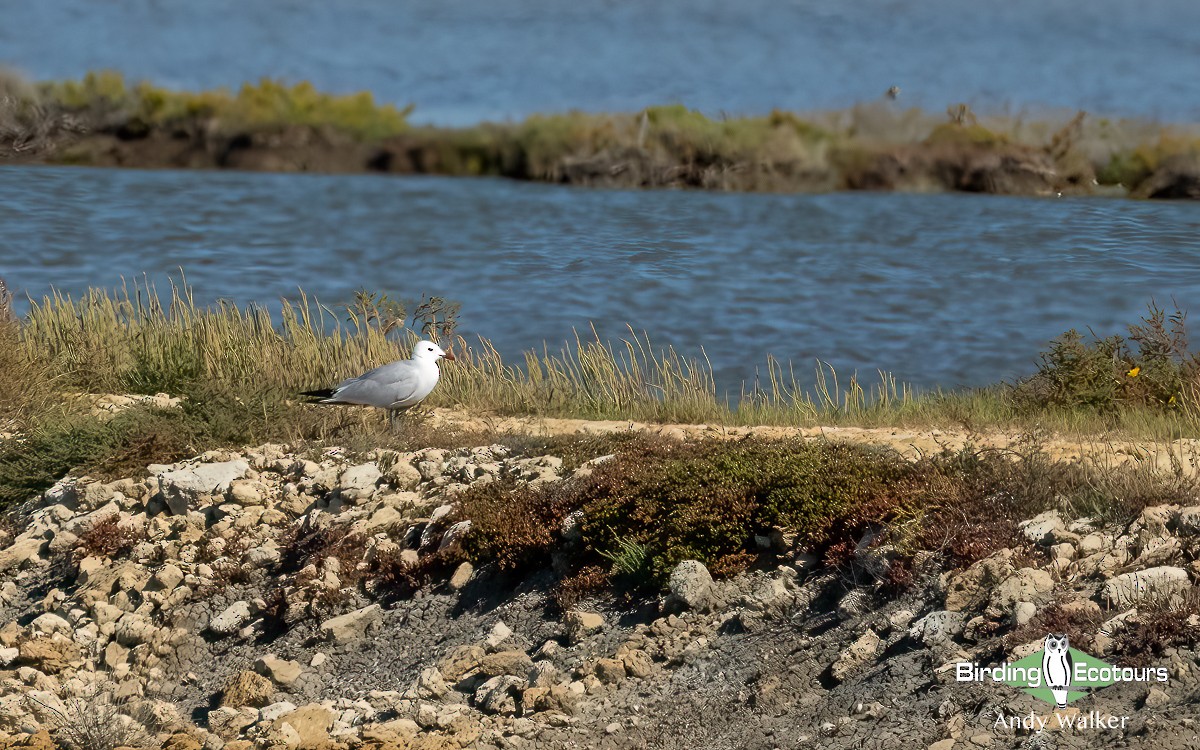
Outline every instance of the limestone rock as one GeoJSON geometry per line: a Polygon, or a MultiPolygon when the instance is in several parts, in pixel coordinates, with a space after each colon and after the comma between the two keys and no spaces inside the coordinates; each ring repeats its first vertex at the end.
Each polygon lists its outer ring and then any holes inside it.
{"type": "Polygon", "coordinates": [[[831,667],[831,674],[836,681],[842,682],[849,676],[874,659],[880,648],[881,640],[873,630],[868,630],[847,648],[831,667]]]}
{"type": "Polygon", "coordinates": [[[448,584],[451,590],[458,591],[464,588],[469,581],[474,571],[472,564],[464,560],[455,570],[449,580],[448,584]]]}
{"type": "Polygon", "coordinates": [[[707,568],[701,562],[694,560],[686,560],[679,563],[671,574],[668,585],[670,592],[665,603],[668,609],[694,609],[700,611],[709,611],[714,604],[713,589],[713,580],[707,568]]]}
{"type": "Polygon", "coordinates": [[[249,671],[242,671],[235,675],[226,685],[222,692],[221,707],[234,707],[251,706],[259,708],[269,704],[275,689],[271,681],[259,674],[249,671]]]}
{"type": "Polygon", "coordinates": [[[1134,604],[1144,599],[1152,600],[1167,597],[1187,590],[1191,584],[1186,570],[1177,567],[1164,566],[1117,575],[1105,583],[1103,590],[1104,598],[1113,605],[1124,606],[1134,604]]]}
{"type": "Polygon", "coordinates": [[[228,607],[209,622],[208,630],[217,635],[222,637],[231,635],[239,631],[251,619],[251,611],[249,603],[245,601],[238,601],[228,607]]]}
{"type": "Polygon", "coordinates": [[[369,632],[376,630],[381,626],[383,618],[381,607],[377,604],[372,604],[367,607],[333,618],[322,623],[320,629],[327,639],[341,644],[362,638],[369,632]]]}
{"type": "Polygon", "coordinates": [[[256,660],[255,665],[255,671],[282,686],[289,686],[298,679],[302,672],[302,668],[298,661],[280,659],[274,655],[268,654],[256,660]]]}
{"type": "Polygon", "coordinates": [[[489,677],[505,675],[516,676],[525,676],[533,666],[532,660],[524,651],[516,650],[510,650],[488,654],[481,659],[478,666],[480,673],[489,677]]]}
{"type": "Polygon", "coordinates": [[[516,712],[516,698],[525,684],[525,679],[509,675],[500,675],[487,680],[475,691],[474,698],[476,707],[485,712],[511,714],[516,712]]]}
{"type": "Polygon", "coordinates": [[[573,643],[577,643],[590,634],[603,628],[605,624],[604,618],[599,614],[574,610],[566,614],[566,627],[568,639],[573,643]]]}
{"type": "Polygon", "coordinates": [[[502,620],[498,620],[493,627],[485,641],[486,646],[490,649],[495,649],[512,635],[513,631],[502,620]]]}

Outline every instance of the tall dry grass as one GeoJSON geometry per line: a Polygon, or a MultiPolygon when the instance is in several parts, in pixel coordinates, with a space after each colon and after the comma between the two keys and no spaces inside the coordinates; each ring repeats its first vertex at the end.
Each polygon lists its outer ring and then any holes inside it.
{"type": "Polygon", "coordinates": [[[486,339],[470,343],[454,333],[454,309],[441,301],[416,307],[409,321],[388,299],[362,293],[352,305],[330,306],[302,292],[273,311],[262,305],[197,304],[183,279],[163,295],[145,281],[126,284],[114,292],[94,289],[77,298],[56,292],[32,303],[25,320],[7,329],[17,338],[8,356],[39,365],[37,383],[53,383],[57,392],[210,394],[214,384],[237,397],[270,395],[272,402],[285,402],[301,390],[328,385],[388,361],[405,358],[418,337],[429,335],[454,348],[458,362],[443,366],[443,379],[428,405],[455,406],[477,412],[686,423],[805,425],[821,424],[892,425],[951,425],[979,429],[1037,425],[1049,429],[1088,433],[1121,429],[1140,435],[1171,437],[1199,432],[1196,410],[1144,408],[1144,404],[1114,402],[1102,410],[1041,402],[1004,385],[961,392],[918,392],[883,371],[868,379],[841,373],[818,361],[810,378],[800,376],[793,365],[768,358],[764,377],[731,397],[719,391],[706,357],[688,357],[669,346],[659,346],[633,328],[617,342],[602,340],[593,329],[559,349],[528,350],[519,363],[507,362],[486,339]]]}
{"type": "Polygon", "coordinates": [[[404,324],[378,306],[376,298],[365,294],[354,305],[330,306],[301,291],[295,300],[282,300],[276,314],[259,304],[239,306],[224,301],[202,308],[182,280],[161,296],[152,284],[136,281],[112,292],[95,288],[77,298],[57,292],[31,302],[29,315],[16,330],[21,357],[42,362],[58,387],[89,393],[169,393],[186,396],[218,384],[235,392],[289,396],[307,388],[331,384],[388,361],[404,358],[421,335],[430,335],[456,351],[456,363],[442,366],[443,379],[427,403],[484,412],[660,422],[738,424],[807,424],[841,422],[886,422],[889,418],[927,417],[953,403],[972,410],[990,398],[976,394],[919,394],[881,370],[875,383],[840,375],[831,366],[818,362],[811,382],[802,381],[793,366],[768,358],[765,379],[731,395],[719,392],[707,357],[686,357],[671,346],[656,346],[647,334],[628,328],[628,335],[615,342],[602,340],[593,328],[559,349],[527,350],[519,363],[507,362],[485,338],[471,343],[453,333],[453,319],[419,317],[404,324]]]}

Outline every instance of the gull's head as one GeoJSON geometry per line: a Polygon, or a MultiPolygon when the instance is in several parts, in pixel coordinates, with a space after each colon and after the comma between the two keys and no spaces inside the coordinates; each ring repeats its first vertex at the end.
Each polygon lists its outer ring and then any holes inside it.
{"type": "Polygon", "coordinates": [[[436,361],[443,358],[450,361],[455,359],[452,353],[444,350],[436,344],[430,341],[420,341],[414,349],[413,358],[419,360],[427,360],[436,361]]]}

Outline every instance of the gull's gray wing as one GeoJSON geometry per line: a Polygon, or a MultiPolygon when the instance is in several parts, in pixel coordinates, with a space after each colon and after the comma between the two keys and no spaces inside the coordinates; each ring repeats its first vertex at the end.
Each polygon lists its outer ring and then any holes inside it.
{"type": "Polygon", "coordinates": [[[409,399],[420,389],[421,382],[419,370],[412,361],[402,360],[381,366],[355,378],[348,379],[339,384],[326,403],[346,403],[367,405],[388,409],[409,399]]]}

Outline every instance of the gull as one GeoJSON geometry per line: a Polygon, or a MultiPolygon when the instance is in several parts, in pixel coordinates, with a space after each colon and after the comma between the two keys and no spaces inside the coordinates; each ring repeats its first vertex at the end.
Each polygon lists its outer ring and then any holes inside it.
{"type": "Polygon", "coordinates": [[[302,392],[301,395],[316,398],[312,403],[366,405],[388,410],[390,420],[399,411],[413,407],[426,398],[433,390],[440,378],[438,359],[455,360],[453,354],[444,350],[432,342],[423,340],[416,344],[411,359],[395,361],[378,367],[358,376],[344,380],[334,388],[302,392]]]}

